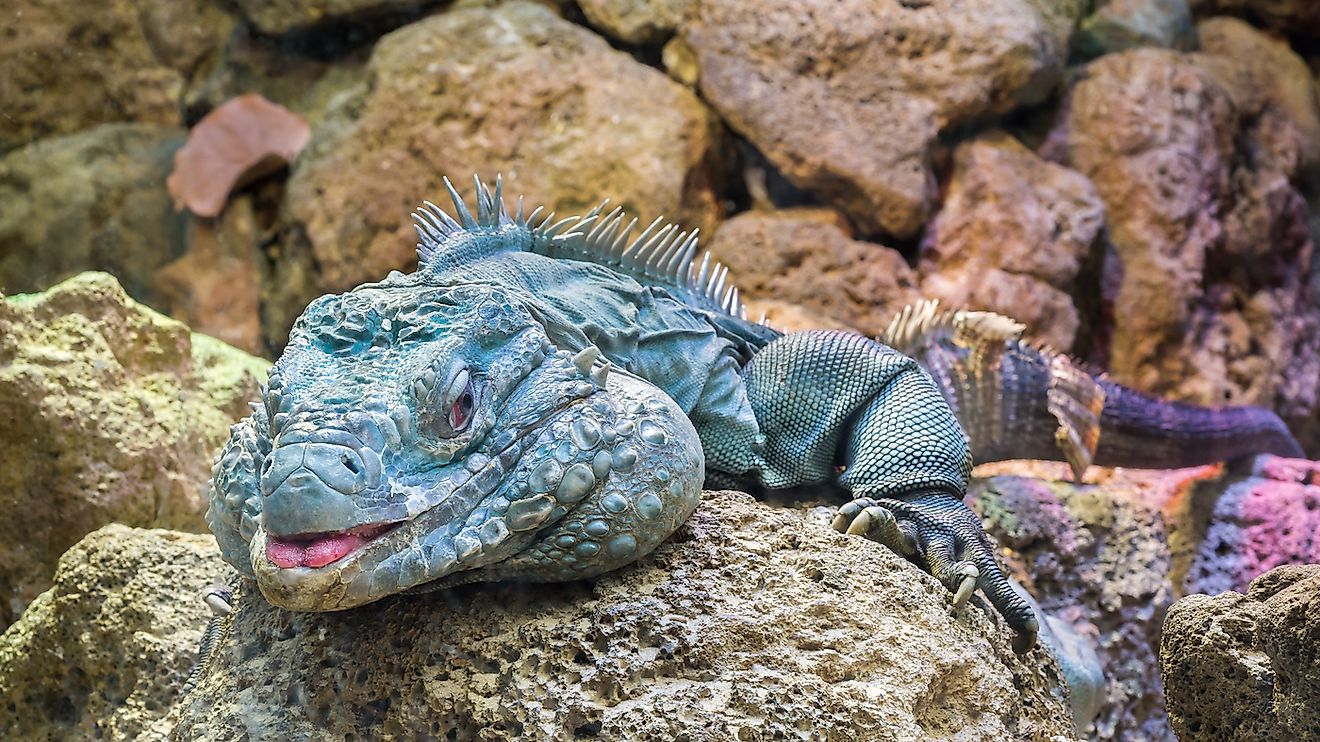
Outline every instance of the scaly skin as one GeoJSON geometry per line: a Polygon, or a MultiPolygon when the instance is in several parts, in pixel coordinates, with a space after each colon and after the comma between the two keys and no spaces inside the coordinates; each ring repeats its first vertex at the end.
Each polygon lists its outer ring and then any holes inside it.
{"type": "Polygon", "coordinates": [[[499,194],[478,183],[475,217],[451,187],[457,221],[432,206],[418,215],[420,269],[316,300],[299,319],[252,416],[237,425],[215,468],[208,518],[226,559],[276,604],[293,610],[333,610],[354,607],[393,593],[480,580],[554,581],[588,577],[631,563],[665,540],[695,508],[703,482],[752,488],[839,486],[859,499],[842,509],[836,527],[883,541],[929,570],[963,602],[979,586],[1018,635],[1018,649],[1031,647],[1039,624],[1029,605],[1009,588],[978,521],[962,502],[971,462],[965,437],[939,390],[914,361],[862,336],[837,332],[781,333],[747,320],[720,266],[694,262],[696,237],[656,222],[634,241],[618,213],[560,220],[508,215],[499,194]]]}

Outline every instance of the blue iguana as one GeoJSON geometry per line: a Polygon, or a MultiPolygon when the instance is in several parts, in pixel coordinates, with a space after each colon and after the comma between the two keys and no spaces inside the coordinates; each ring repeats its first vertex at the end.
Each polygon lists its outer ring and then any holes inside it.
{"type": "Polygon", "coordinates": [[[1078,451],[1093,450],[1096,395],[1072,397],[1084,375],[1058,373],[1064,384],[1049,384],[1052,355],[1014,365],[1030,348],[1015,341],[986,315],[940,313],[928,305],[897,319],[888,339],[927,361],[944,390],[911,358],[862,335],[836,331],[780,332],[748,318],[724,267],[697,255],[697,235],[658,219],[641,231],[618,210],[561,219],[507,208],[500,187],[476,182],[475,213],[446,179],[454,216],[428,202],[416,214],[419,269],[314,300],[296,324],[251,416],[237,424],[214,469],[208,520],[228,564],[255,581],[268,601],[291,610],[349,609],[388,595],[483,580],[561,581],[589,577],[632,563],[669,537],[696,507],[703,486],[782,489],[816,484],[848,493],[834,526],[882,542],[935,575],[961,606],[978,587],[1008,622],[1020,652],[1034,644],[1039,619],[1005,579],[977,517],[962,503],[973,456],[951,402],[978,444],[997,454],[1041,455],[1041,447],[999,418],[991,428],[965,417],[1018,408],[992,399],[997,384],[1031,383],[1015,400],[1048,402],[1048,411],[1029,409],[1030,429],[1080,463],[1078,451]]]}

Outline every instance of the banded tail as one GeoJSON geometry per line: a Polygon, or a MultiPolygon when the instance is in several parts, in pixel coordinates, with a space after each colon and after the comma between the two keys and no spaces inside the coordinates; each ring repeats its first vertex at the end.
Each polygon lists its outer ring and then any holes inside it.
{"type": "Polygon", "coordinates": [[[903,309],[878,340],[916,359],[935,380],[967,433],[975,462],[1021,459],[1066,460],[1079,480],[1089,464],[1146,468],[1175,468],[1219,462],[1261,453],[1300,458],[1305,454],[1277,414],[1256,406],[1201,407],[1148,395],[1091,374],[1063,354],[1022,341],[1023,325],[1001,315],[987,312],[941,310],[936,301],[924,301],[903,309]]]}

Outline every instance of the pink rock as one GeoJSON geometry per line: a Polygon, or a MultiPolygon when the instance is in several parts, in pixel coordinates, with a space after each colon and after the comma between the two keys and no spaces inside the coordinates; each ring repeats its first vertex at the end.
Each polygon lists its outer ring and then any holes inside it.
{"type": "Polygon", "coordinates": [[[1279,565],[1320,562],[1320,487],[1309,483],[1320,469],[1320,463],[1262,456],[1253,475],[1232,484],[1218,497],[1204,538],[1197,549],[1186,580],[1186,591],[1216,594],[1229,590],[1245,591],[1252,579],[1279,565]]]}

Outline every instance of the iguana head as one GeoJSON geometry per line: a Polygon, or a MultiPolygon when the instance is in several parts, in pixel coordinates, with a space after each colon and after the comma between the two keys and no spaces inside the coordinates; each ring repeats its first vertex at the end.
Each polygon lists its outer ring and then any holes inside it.
{"type": "MultiPolygon", "coordinates": [[[[315,301],[298,320],[257,410],[255,455],[248,512],[255,513],[244,553],[225,556],[251,569],[268,600],[290,609],[319,610],[351,607],[465,569],[499,561],[525,547],[531,531],[554,513],[537,493],[562,489],[558,474],[551,482],[537,462],[554,454],[537,445],[539,432],[551,425],[571,428],[605,384],[601,366],[593,367],[594,354],[555,353],[542,326],[499,289],[482,285],[432,289],[402,276],[315,301]]],[[[574,458],[589,457],[600,436],[571,436],[574,458]]],[[[222,463],[217,465],[217,489],[243,487],[220,479],[222,463]]],[[[595,481],[572,484],[585,493],[595,481]]]]}

